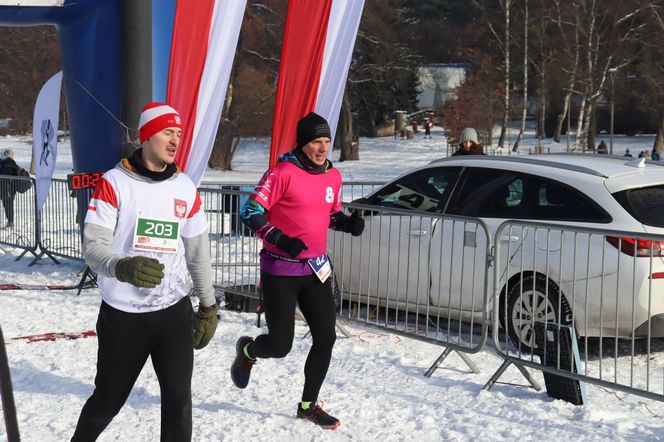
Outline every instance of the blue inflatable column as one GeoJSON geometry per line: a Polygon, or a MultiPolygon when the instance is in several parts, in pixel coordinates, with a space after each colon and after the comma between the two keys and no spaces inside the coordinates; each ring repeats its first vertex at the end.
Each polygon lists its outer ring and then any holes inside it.
{"type": "Polygon", "coordinates": [[[57,24],[64,72],[64,79],[70,126],[73,163],[75,172],[105,171],[113,167],[121,157],[121,145],[124,138],[120,121],[122,100],[119,9],[118,1],[107,0],[101,3],[85,15],[57,24]]]}

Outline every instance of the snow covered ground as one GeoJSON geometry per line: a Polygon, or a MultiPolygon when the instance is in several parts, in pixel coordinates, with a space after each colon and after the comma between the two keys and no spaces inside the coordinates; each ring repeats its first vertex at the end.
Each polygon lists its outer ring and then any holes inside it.
{"type": "MultiPolygon", "coordinates": [[[[219,329],[209,346],[196,353],[193,387],[193,441],[227,440],[294,441],[333,440],[383,441],[502,440],[664,440],[664,403],[587,385],[589,402],[582,407],[549,398],[544,391],[529,389],[518,371],[512,366],[489,393],[481,390],[502,360],[489,351],[470,356],[482,372],[473,375],[456,355],[450,355],[430,379],[422,375],[444,349],[433,345],[350,324],[353,338],[338,337],[329,373],[321,392],[324,408],[343,422],[337,431],[325,431],[293,417],[302,387],[304,361],[311,341],[301,338],[306,332],[306,325],[298,322],[292,354],[282,360],[259,360],[247,390],[237,390],[228,377],[237,337],[261,333],[255,326],[255,315],[223,311],[219,329]]],[[[70,439],[82,405],[93,390],[97,346],[96,337],[33,342],[14,338],[50,332],[78,333],[94,329],[100,300],[97,289],[84,290],[78,297],[75,290],[54,291],[38,290],[0,291],[0,320],[8,353],[21,436],[24,441],[61,441],[70,439]]],[[[433,131],[434,139],[395,140],[391,138],[360,140],[360,161],[336,163],[346,180],[388,180],[409,169],[445,155],[443,131],[433,131]]],[[[149,363],[144,369],[123,409],[98,440],[105,441],[158,441],[160,420],[159,387],[149,363]]],[[[28,268],[29,258],[14,262],[20,251],[6,247],[0,248],[0,283],[47,284],[77,284],[83,263],[64,260],[59,266],[46,259],[28,268]]],[[[204,180],[227,182],[256,182],[267,166],[268,141],[252,140],[239,147],[231,172],[208,171],[204,180]]],[[[635,154],[652,146],[652,136],[631,138],[615,137],[614,151],[621,154],[627,146],[635,154]]],[[[12,147],[21,166],[29,166],[30,146],[25,139],[0,139],[0,148],[12,147]]],[[[56,174],[63,177],[72,169],[68,144],[61,144],[56,174]]],[[[528,137],[520,153],[527,153],[538,141],[528,137]]],[[[544,140],[544,147],[563,152],[567,147],[544,140]]],[[[0,423],[0,439],[6,439],[5,427],[0,423]]],[[[541,372],[534,375],[544,385],[541,372]]]]}

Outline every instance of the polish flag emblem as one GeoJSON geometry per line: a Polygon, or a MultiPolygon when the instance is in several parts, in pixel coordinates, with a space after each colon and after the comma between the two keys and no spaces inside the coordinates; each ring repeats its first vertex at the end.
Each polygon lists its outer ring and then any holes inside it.
{"type": "Polygon", "coordinates": [[[175,199],[174,202],[174,214],[177,218],[184,219],[186,215],[187,209],[187,205],[186,201],[177,199],[175,199]]]}

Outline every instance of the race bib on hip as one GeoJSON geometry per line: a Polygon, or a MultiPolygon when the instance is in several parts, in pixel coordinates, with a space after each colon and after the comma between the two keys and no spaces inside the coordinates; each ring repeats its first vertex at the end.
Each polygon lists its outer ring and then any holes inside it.
{"type": "Polygon", "coordinates": [[[142,218],[137,218],[132,247],[137,250],[157,252],[160,253],[177,253],[179,234],[179,222],[167,220],[142,218]]]}
{"type": "Polygon", "coordinates": [[[331,274],[331,268],[328,257],[325,255],[321,255],[321,256],[314,258],[308,260],[308,263],[318,278],[321,282],[325,282],[331,274]]]}

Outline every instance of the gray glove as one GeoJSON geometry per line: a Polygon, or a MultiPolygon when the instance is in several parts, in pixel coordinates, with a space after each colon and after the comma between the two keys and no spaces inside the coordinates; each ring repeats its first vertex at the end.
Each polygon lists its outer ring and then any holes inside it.
{"type": "Polygon", "coordinates": [[[157,259],[140,256],[122,258],[117,264],[115,270],[115,276],[119,281],[128,283],[140,288],[153,288],[160,284],[164,276],[163,271],[165,267],[157,259]]]}

